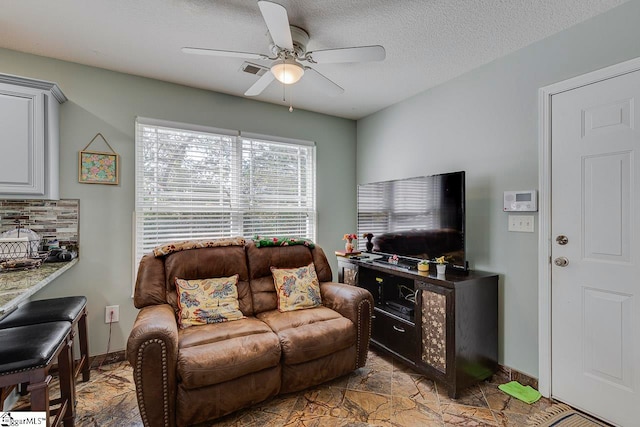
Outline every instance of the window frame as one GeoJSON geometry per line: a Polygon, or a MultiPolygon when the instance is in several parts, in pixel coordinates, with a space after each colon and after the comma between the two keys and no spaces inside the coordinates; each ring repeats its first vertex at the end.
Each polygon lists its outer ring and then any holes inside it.
{"type": "MultiPolygon", "coordinates": [[[[135,119],[135,139],[134,143],[135,157],[134,173],[135,179],[133,223],[132,222],[133,280],[134,286],[140,259],[149,252],[148,243],[144,243],[145,235],[143,213],[156,211],[161,215],[167,212],[161,205],[152,206],[141,201],[143,192],[145,172],[143,161],[145,142],[141,136],[143,126],[168,129],[180,132],[210,134],[216,137],[232,138],[232,150],[236,150],[232,157],[230,193],[230,209],[225,212],[225,207],[202,209],[202,212],[210,213],[217,211],[231,215],[230,226],[226,237],[242,236],[249,239],[255,235],[243,235],[246,228],[245,221],[253,211],[256,215],[255,202],[261,198],[242,197],[243,190],[243,156],[245,142],[256,142],[278,146],[293,146],[298,148],[298,175],[305,177],[305,196],[300,213],[307,216],[306,235],[298,235],[315,240],[317,235],[317,187],[316,183],[317,167],[316,144],[311,141],[301,140],[240,131],[141,117],[135,119]],[[301,157],[306,157],[307,164],[300,165],[301,157]],[[303,166],[306,173],[299,175],[303,166]],[[250,199],[252,203],[245,203],[250,199]]],[[[187,203],[184,213],[201,212],[193,206],[198,203],[191,201],[192,205],[187,203]]],[[[273,211],[276,216],[280,211],[276,208],[263,209],[259,212],[273,211]]],[[[201,236],[173,239],[178,240],[205,238],[201,236]]],[[[180,194],[175,200],[167,202],[179,203],[180,194]]],[[[275,233],[269,235],[294,235],[285,233],[275,233]]],[[[300,198],[303,193],[301,188],[296,197],[300,198]]],[[[253,168],[253,155],[248,164],[253,168]]],[[[303,179],[299,177],[297,182],[299,186],[303,179]]],[[[164,241],[153,245],[168,243],[164,241]]],[[[222,237],[218,235],[210,238],[222,237]]]]}

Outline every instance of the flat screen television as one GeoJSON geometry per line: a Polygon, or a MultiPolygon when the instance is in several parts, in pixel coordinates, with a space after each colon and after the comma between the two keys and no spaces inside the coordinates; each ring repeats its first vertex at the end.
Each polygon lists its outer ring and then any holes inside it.
{"type": "Polygon", "coordinates": [[[381,182],[362,184],[358,186],[358,250],[365,251],[367,239],[361,238],[365,234],[373,234],[373,252],[385,255],[395,255],[416,262],[423,259],[432,260],[438,257],[444,256],[449,265],[459,269],[467,269],[465,250],[465,171],[381,182]]]}

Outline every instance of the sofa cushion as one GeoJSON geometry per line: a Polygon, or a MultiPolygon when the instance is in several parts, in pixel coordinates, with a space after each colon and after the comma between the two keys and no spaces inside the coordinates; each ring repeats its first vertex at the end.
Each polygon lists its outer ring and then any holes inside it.
{"type": "Polygon", "coordinates": [[[244,246],[228,246],[222,247],[200,248],[173,253],[162,258],[155,258],[164,261],[165,278],[167,291],[166,301],[178,310],[177,297],[175,290],[175,277],[188,280],[227,277],[238,274],[238,297],[240,310],[247,316],[253,315],[252,300],[248,280],[248,272],[244,246]]]}
{"type": "Polygon", "coordinates": [[[309,265],[314,261],[311,250],[305,245],[265,247],[257,248],[254,241],[248,241],[246,248],[250,285],[252,296],[254,313],[258,313],[277,309],[277,296],[271,271],[271,267],[280,268],[295,268],[309,265]]]}
{"type": "Polygon", "coordinates": [[[289,312],[282,312],[274,310],[258,314],[257,318],[265,322],[278,336],[282,350],[283,363],[288,364],[297,364],[320,358],[349,347],[356,343],[356,329],[353,323],[336,312],[326,307],[321,306],[305,310],[289,312]]]}
{"type": "Polygon", "coordinates": [[[195,328],[184,329],[179,332],[179,351],[177,363],[178,378],[185,389],[194,389],[227,381],[272,367],[277,366],[281,357],[280,343],[277,336],[261,322],[253,318],[247,318],[238,321],[206,325],[195,328]]]}
{"type": "Polygon", "coordinates": [[[238,320],[244,317],[239,309],[237,289],[238,276],[237,274],[230,277],[192,280],[175,279],[179,310],[178,315],[178,322],[181,328],[186,328],[192,326],[238,320]]]}
{"type": "Polygon", "coordinates": [[[307,266],[289,269],[285,269],[271,268],[278,299],[278,310],[282,312],[311,308],[321,305],[321,300],[320,287],[313,263],[311,263],[307,266]]]}
{"type": "Polygon", "coordinates": [[[265,323],[253,317],[248,317],[240,321],[228,322],[223,325],[219,324],[204,325],[197,328],[188,328],[179,331],[178,346],[180,350],[190,347],[215,343],[226,340],[258,334],[274,334],[271,328],[265,323]]]}

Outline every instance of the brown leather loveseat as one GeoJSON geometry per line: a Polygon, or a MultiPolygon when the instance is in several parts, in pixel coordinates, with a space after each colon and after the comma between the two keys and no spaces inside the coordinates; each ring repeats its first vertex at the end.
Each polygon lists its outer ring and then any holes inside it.
{"type": "Polygon", "coordinates": [[[253,241],[236,240],[219,243],[225,245],[177,251],[162,256],[146,255],[141,261],[136,284],[134,303],[140,310],[128,340],[127,357],[132,366],[141,417],[145,426],[185,426],[216,418],[282,393],[294,392],[344,375],[364,365],[367,357],[373,302],[371,295],[365,289],[332,282],[332,273],[324,252],[317,246],[310,248],[304,245],[265,247],[258,248],[253,241]],[[177,321],[178,299],[174,278],[190,280],[232,276],[238,274],[237,289],[239,308],[246,319],[181,328],[177,321]],[[284,312],[278,311],[278,300],[270,267],[289,268],[305,266],[313,262],[320,285],[322,305],[318,307],[284,312]]]}

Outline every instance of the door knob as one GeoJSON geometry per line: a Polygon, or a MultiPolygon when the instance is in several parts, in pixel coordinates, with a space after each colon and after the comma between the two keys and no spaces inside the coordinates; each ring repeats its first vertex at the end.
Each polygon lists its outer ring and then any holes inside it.
{"type": "Polygon", "coordinates": [[[565,257],[559,257],[554,260],[555,265],[561,267],[565,267],[569,264],[569,260],[565,257]]]}
{"type": "Polygon", "coordinates": [[[568,243],[568,239],[567,236],[563,235],[558,235],[556,239],[556,242],[560,245],[565,245],[568,243]]]}

